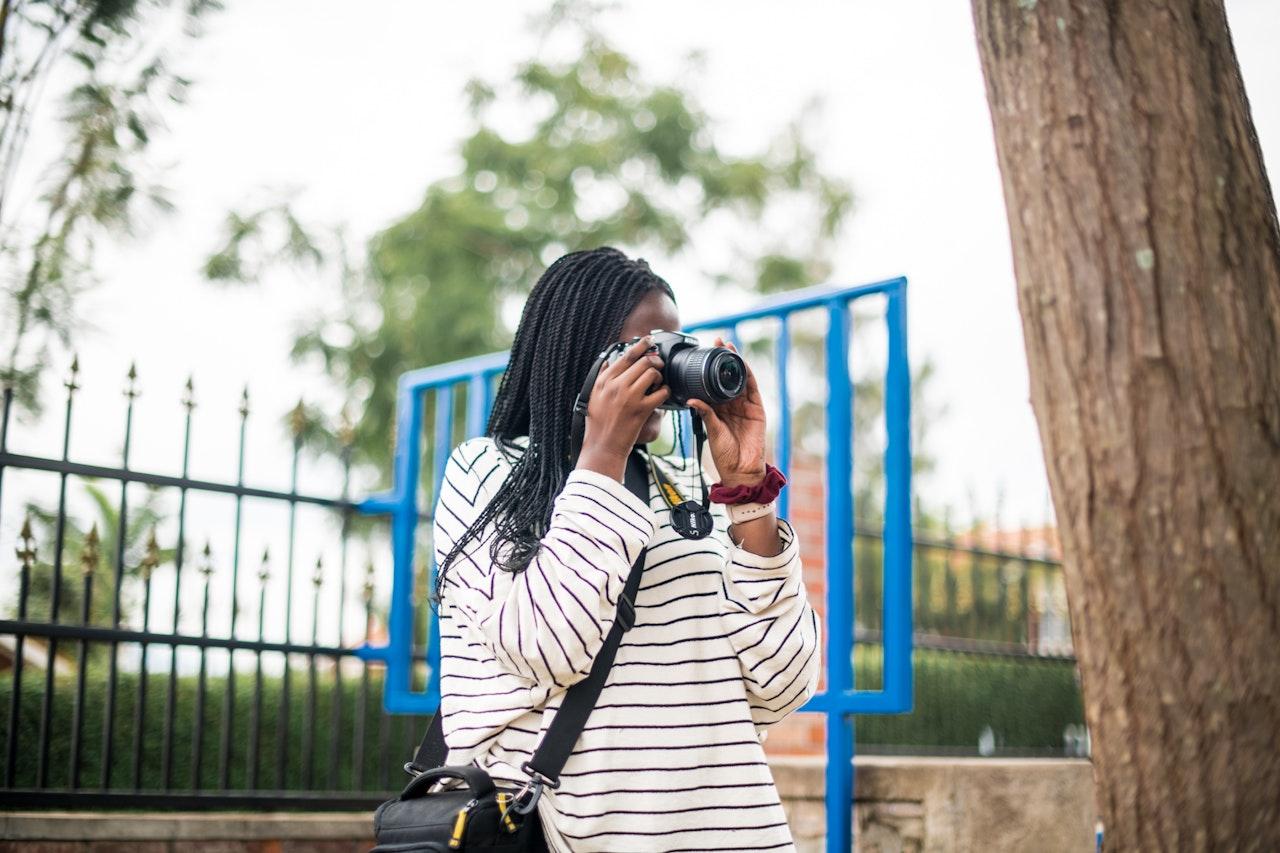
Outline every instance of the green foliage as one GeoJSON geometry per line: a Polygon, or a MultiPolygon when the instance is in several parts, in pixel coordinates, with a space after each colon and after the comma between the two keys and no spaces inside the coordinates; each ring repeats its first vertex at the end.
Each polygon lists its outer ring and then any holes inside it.
{"type": "MultiPolygon", "coordinates": [[[[342,312],[314,323],[298,337],[293,351],[298,358],[314,358],[349,391],[353,407],[363,413],[355,435],[358,457],[387,469],[397,378],[402,371],[505,348],[510,332],[499,319],[508,300],[519,300],[546,265],[567,251],[606,244],[672,257],[687,248],[700,226],[713,216],[737,223],[747,245],[733,267],[713,273],[711,279],[769,291],[807,285],[826,277],[830,247],[852,206],[849,187],[821,172],[798,117],[764,152],[744,158],[727,155],[714,142],[715,124],[684,84],[655,83],[594,27],[596,9],[580,3],[561,3],[540,23],[549,32],[573,34],[576,52],[563,61],[538,57],[520,63],[505,84],[473,79],[466,88],[474,130],[459,144],[460,172],[429,185],[419,208],[372,239],[366,268],[332,261],[343,287],[342,312]],[[772,208],[811,210],[799,235],[780,235],[764,230],[762,219],[772,208]],[[494,113],[514,107],[534,115],[530,124],[518,133],[499,126],[494,113]]],[[[261,260],[310,260],[288,249],[286,212],[274,207],[269,216],[232,214],[223,245],[211,258],[206,272],[217,280],[252,278],[261,260]],[[275,235],[268,248],[259,239],[264,230],[275,235]]]]}
{"type": "Polygon", "coordinates": [[[227,215],[225,226],[227,241],[223,248],[206,259],[203,272],[207,279],[214,282],[248,283],[257,281],[266,267],[274,263],[303,264],[318,268],[324,264],[324,254],[316,239],[296,216],[288,203],[283,202],[246,215],[232,211],[227,215]],[[278,237],[279,246],[272,251],[267,248],[267,232],[272,224],[279,226],[282,232],[278,237]]]}
{"type": "MultiPolygon", "coordinates": [[[[990,727],[998,750],[1061,752],[1067,726],[1083,726],[1083,706],[1073,662],[917,650],[914,655],[914,708],[908,715],[860,715],[855,725],[858,746],[876,745],[907,753],[915,746],[922,751],[974,751],[985,728],[990,727]]],[[[859,688],[876,689],[881,684],[881,647],[858,645],[855,655],[855,682],[859,688]]]]}
{"type": "Polygon", "coordinates": [[[1,310],[6,336],[0,381],[14,388],[17,403],[31,413],[39,409],[38,379],[54,345],[67,346],[78,323],[74,302],[93,281],[92,266],[96,242],[103,236],[129,236],[147,213],[167,212],[171,207],[147,163],[148,150],[163,123],[158,101],[183,102],[189,82],[171,69],[169,56],[158,48],[176,8],[182,19],[184,39],[199,37],[201,16],[221,5],[215,0],[51,0],[39,3],[5,3],[0,18],[0,160],[0,267],[6,284],[1,310]],[[54,98],[61,103],[60,123],[66,144],[52,161],[36,160],[26,148],[31,123],[45,103],[54,98]],[[12,203],[14,192],[27,176],[40,178],[40,195],[21,207],[12,203]],[[46,88],[51,79],[66,87],[51,95],[46,88]]]}
{"type": "MultiPolygon", "coordinates": [[[[314,790],[387,792],[403,781],[402,764],[410,756],[428,721],[423,717],[385,716],[381,703],[381,669],[370,668],[367,684],[357,675],[343,674],[340,688],[327,661],[316,674],[315,703],[311,704],[310,674],[305,665],[290,672],[288,719],[281,718],[283,683],[281,676],[263,676],[257,731],[259,788],[274,790],[314,790]],[[277,762],[282,746],[285,759],[285,778],[278,777],[277,762]],[[307,754],[314,756],[308,778],[307,754]]],[[[219,765],[225,724],[226,657],[210,654],[205,683],[201,739],[203,758],[196,778],[195,747],[200,691],[198,675],[181,675],[177,680],[172,720],[171,786],[177,790],[220,789],[219,765]]],[[[81,712],[80,761],[82,784],[96,787],[102,775],[104,717],[107,691],[106,666],[87,668],[81,712]]],[[[151,672],[146,678],[141,781],[143,790],[162,790],[169,673],[151,672]]],[[[231,727],[228,790],[250,790],[250,746],[254,741],[255,672],[239,670],[235,675],[231,727]]],[[[118,674],[114,706],[112,786],[132,788],[139,678],[135,671],[118,674]]],[[[55,678],[49,758],[49,786],[61,787],[69,784],[78,680],[74,674],[55,678]]],[[[45,673],[29,670],[23,673],[18,734],[17,787],[35,787],[45,673]]],[[[0,707],[9,709],[14,684],[11,671],[0,674],[0,707]]],[[[167,650],[153,650],[152,655],[168,656],[167,650]]]]}

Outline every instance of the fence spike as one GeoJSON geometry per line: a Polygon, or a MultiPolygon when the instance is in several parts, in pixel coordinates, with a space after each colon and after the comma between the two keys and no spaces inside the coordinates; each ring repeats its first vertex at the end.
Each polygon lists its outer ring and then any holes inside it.
{"type": "Polygon", "coordinates": [[[143,558],[140,563],[140,572],[144,581],[149,581],[154,570],[159,564],[159,547],[154,524],[150,530],[143,558]]]}
{"type": "Polygon", "coordinates": [[[246,384],[242,391],[240,405],[238,410],[242,418],[247,418],[250,412],[249,393],[248,385],[246,384]]]}
{"type": "Polygon", "coordinates": [[[98,565],[99,559],[99,535],[96,521],[92,526],[84,541],[81,556],[81,566],[83,575],[88,576],[93,574],[98,565]]]}
{"type": "Polygon", "coordinates": [[[78,357],[78,354],[75,354],[71,365],[69,375],[64,385],[70,393],[74,393],[80,387],[77,381],[80,369],[78,357]]]}
{"type": "Polygon", "coordinates": [[[315,564],[315,568],[313,573],[312,580],[313,585],[318,588],[322,585],[323,579],[323,569],[322,558],[318,556],[315,564]]]}
{"type": "Polygon", "coordinates": [[[268,547],[264,547],[258,574],[259,583],[265,584],[270,577],[269,564],[270,556],[268,547]]]}
{"type": "Polygon", "coordinates": [[[206,579],[213,573],[211,544],[207,538],[206,542],[201,552],[201,564],[198,570],[205,575],[206,579]]]}
{"type": "Polygon", "coordinates": [[[305,406],[301,397],[298,402],[290,414],[290,426],[295,440],[300,438],[304,431],[306,426],[306,415],[305,406]]]}
{"type": "Polygon", "coordinates": [[[30,514],[25,517],[19,536],[19,546],[14,550],[24,571],[31,570],[37,555],[33,533],[31,527],[30,514]]]}
{"type": "Polygon", "coordinates": [[[136,366],[136,361],[132,361],[127,374],[127,382],[125,392],[125,396],[132,400],[138,396],[137,384],[138,374],[136,366]]]}
{"type": "Polygon", "coordinates": [[[189,411],[195,407],[194,389],[193,376],[189,375],[184,387],[183,395],[180,403],[189,411]]]}

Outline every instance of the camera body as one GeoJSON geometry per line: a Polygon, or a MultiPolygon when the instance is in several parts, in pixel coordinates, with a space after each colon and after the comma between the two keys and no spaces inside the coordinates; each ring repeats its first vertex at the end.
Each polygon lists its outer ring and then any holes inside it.
{"type": "MultiPolygon", "coordinates": [[[[666,410],[687,409],[689,399],[699,399],[714,406],[736,398],[745,390],[747,373],[744,361],[738,354],[725,347],[703,347],[695,337],[678,332],[652,330],[653,350],[663,359],[662,381],[670,390],[669,398],[658,408],[666,410]]],[[[614,344],[604,354],[607,364],[616,361],[624,351],[641,338],[614,344]]]]}

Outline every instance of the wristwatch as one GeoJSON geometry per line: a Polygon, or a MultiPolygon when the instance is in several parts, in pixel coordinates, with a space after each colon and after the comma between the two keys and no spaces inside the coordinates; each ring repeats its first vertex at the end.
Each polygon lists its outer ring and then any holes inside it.
{"type": "Polygon", "coordinates": [[[775,500],[767,503],[754,503],[732,504],[725,505],[727,512],[732,523],[737,524],[762,516],[774,511],[776,504],[775,500]]]}

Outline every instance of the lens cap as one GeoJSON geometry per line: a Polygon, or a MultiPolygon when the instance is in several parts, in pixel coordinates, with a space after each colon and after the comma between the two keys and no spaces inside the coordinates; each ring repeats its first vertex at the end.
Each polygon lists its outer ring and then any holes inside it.
{"type": "Polygon", "coordinates": [[[709,509],[694,501],[689,500],[670,508],[672,526],[678,534],[687,539],[699,539],[704,538],[710,534],[713,528],[713,520],[709,509]]]}

